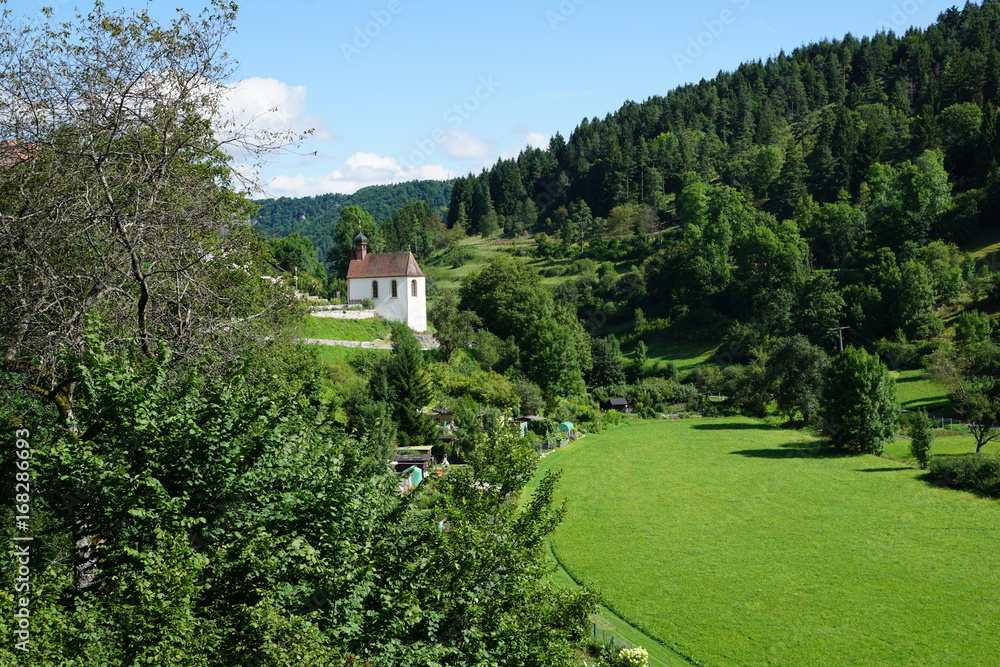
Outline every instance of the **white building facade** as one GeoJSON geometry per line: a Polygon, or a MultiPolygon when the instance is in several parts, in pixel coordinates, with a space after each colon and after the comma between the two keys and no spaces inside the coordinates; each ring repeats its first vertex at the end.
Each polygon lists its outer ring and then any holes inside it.
{"type": "Polygon", "coordinates": [[[426,299],[426,279],[411,252],[381,253],[368,254],[367,249],[367,238],[360,234],[355,239],[355,258],[350,261],[347,277],[349,303],[356,304],[367,298],[373,302],[375,311],[386,319],[406,323],[413,331],[422,332],[427,330],[426,299]]]}

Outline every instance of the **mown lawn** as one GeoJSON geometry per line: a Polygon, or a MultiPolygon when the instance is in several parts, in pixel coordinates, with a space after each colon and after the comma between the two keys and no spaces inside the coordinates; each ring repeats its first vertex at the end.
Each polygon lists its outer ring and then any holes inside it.
{"type": "Polygon", "coordinates": [[[543,459],[540,469],[563,468],[560,496],[568,501],[568,514],[552,539],[555,550],[575,578],[602,590],[609,608],[680,653],[707,665],[995,665],[1000,651],[1000,502],[927,485],[919,470],[872,456],[838,457],[818,448],[816,439],[742,418],[678,421],[645,421],[588,437],[543,459]]]}
{"type": "Polygon", "coordinates": [[[294,330],[294,335],[298,337],[327,340],[368,341],[387,338],[390,331],[389,325],[386,321],[379,317],[361,320],[354,320],[338,319],[306,315],[294,330]]]}
{"type": "MultiPolygon", "coordinates": [[[[974,438],[965,431],[956,427],[955,430],[947,429],[936,429],[931,451],[933,456],[959,456],[975,453],[976,445],[974,438]]],[[[910,452],[910,440],[906,438],[899,438],[885,445],[885,454],[895,459],[916,463],[916,461],[910,452]]],[[[996,440],[984,446],[982,452],[987,453],[1000,453],[1000,443],[996,440]]]]}
{"type": "Polygon", "coordinates": [[[925,369],[916,370],[894,371],[890,373],[895,378],[899,400],[902,408],[908,410],[923,410],[929,413],[947,417],[959,418],[953,408],[946,388],[932,381],[925,369]]]}

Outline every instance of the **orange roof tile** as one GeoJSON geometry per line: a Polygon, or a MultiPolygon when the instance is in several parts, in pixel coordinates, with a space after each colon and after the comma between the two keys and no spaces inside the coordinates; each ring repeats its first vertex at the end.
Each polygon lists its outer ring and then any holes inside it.
{"type": "Polygon", "coordinates": [[[350,261],[347,277],[349,279],[387,277],[424,277],[412,253],[408,252],[396,252],[394,253],[378,253],[368,254],[361,260],[354,259],[350,261]]]}

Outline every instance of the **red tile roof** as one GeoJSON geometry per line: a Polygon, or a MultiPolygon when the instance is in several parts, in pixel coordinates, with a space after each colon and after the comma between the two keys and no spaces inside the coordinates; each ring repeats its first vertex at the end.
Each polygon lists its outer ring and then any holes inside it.
{"type": "Polygon", "coordinates": [[[350,261],[347,278],[352,279],[386,277],[422,277],[424,276],[411,252],[396,252],[394,253],[380,253],[368,254],[361,260],[354,259],[350,261]]]}
{"type": "Polygon", "coordinates": [[[33,150],[38,150],[31,147],[23,146],[17,142],[10,140],[0,141],[0,167],[4,168],[14,166],[29,159],[33,150]]]}

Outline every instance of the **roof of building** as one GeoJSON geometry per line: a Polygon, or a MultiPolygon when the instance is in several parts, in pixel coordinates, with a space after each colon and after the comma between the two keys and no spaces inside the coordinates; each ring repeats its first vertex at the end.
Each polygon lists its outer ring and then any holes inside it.
{"type": "Polygon", "coordinates": [[[430,462],[433,458],[431,454],[398,455],[393,456],[393,463],[404,463],[408,464],[423,463],[430,462]]]}
{"type": "Polygon", "coordinates": [[[4,168],[11,167],[28,160],[33,152],[37,152],[36,148],[23,145],[11,140],[0,141],[0,168],[4,168]]]}
{"type": "Polygon", "coordinates": [[[422,277],[424,276],[411,252],[395,252],[393,253],[379,253],[367,254],[362,260],[354,259],[350,261],[347,279],[355,279],[385,277],[422,277]]]}
{"type": "Polygon", "coordinates": [[[609,401],[612,406],[628,406],[628,401],[624,398],[611,398],[609,401]]]}

